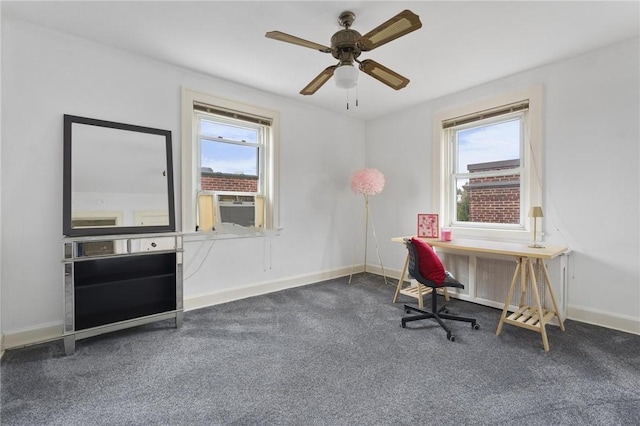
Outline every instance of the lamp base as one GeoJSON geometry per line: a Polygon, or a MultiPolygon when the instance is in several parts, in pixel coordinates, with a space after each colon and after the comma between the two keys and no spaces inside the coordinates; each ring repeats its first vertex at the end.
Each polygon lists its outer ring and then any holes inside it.
{"type": "Polygon", "coordinates": [[[545,248],[545,246],[541,245],[536,242],[534,242],[534,243],[528,246],[528,247],[533,248],[545,248]]]}

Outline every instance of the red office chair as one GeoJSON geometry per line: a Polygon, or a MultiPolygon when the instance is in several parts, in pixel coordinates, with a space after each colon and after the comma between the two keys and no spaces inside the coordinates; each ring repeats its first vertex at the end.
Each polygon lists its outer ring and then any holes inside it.
{"type": "Polygon", "coordinates": [[[431,298],[431,312],[427,311],[408,305],[404,305],[405,312],[408,313],[414,311],[420,314],[401,318],[402,327],[405,328],[407,322],[433,318],[437,321],[442,328],[447,332],[447,339],[450,341],[456,341],[451,331],[445,324],[443,319],[458,321],[469,322],[474,330],[478,330],[479,326],[474,318],[463,317],[455,315],[449,315],[445,305],[438,310],[437,301],[437,294],[435,290],[439,287],[445,287],[464,288],[464,285],[455,279],[449,272],[445,270],[440,260],[430,246],[422,240],[416,237],[404,240],[409,253],[408,273],[420,283],[428,287],[432,287],[431,298]]]}

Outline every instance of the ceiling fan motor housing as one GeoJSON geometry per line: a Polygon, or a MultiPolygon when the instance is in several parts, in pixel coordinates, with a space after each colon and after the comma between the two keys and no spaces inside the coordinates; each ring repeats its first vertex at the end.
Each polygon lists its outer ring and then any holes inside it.
{"type": "Polygon", "coordinates": [[[349,29],[345,29],[337,32],[331,37],[331,45],[333,57],[343,62],[351,62],[360,55],[361,51],[358,45],[357,41],[361,38],[361,34],[357,31],[349,29]]]}

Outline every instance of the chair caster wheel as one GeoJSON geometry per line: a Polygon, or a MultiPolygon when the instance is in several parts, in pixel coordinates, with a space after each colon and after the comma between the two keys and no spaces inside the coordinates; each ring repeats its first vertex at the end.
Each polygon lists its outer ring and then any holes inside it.
{"type": "Polygon", "coordinates": [[[479,330],[480,328],[479,324],[475,324],[471,327],[475,330],[479,330]]]}
{"type": "Polygon", "coordinates": [[[455,342],[455,336],[451,335],[448,335],[447,338],[449,341],[454,342],[455,342]]]}
{"type": "Polygon", "coordinates": [[[449,313],[448,309],[444,309],[443,311],[442,309],[442,313],[447,314],[449,313]]]}
{"type": "Polygon", "coordinates": [[[405,309],[405,313],[409,314],[411,311],[410,309],[405,309]]]}
{"type": "Polygon", "coordinates": [[[401,323],[401,328],[406,328],[406,324],[405,323],[401,323]]]}

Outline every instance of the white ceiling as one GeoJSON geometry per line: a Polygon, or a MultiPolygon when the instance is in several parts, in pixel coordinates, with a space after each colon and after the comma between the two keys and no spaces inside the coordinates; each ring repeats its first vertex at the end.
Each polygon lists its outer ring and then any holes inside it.
{"type": "Polygon", "coordinates": [[[306,104],[363,119],[370,119],[483,83],[640,35],[640,2],[582,1],[557,2],[547,1],[468,1],[347,1],[337,2],[315,1],[150,1],[20,2],[2,1],[2,17],[15,17],[78,36],[297,100],[306,104]],[[410,79],[410,85],[399,91],[394,91],[365,74],[360,74],[358,89],[359,107],[354,106],[355,90],[350,90],[351,108],[346,110],[347,93],[329,81],[312,96],[302,96],[297,93],[322,70],[336,62],[333,56],[306,48],[265,38],[266,31],[277,30],[325,45],[330,45],[330,36],[340,28],[336,19],[343,10],[355,11],[356,19],[352,28],[364,34],[404,9],[409,9],[420,16],[423,28],[370,52],[364,52],[359,59],[373,59],[410,79]]]}

